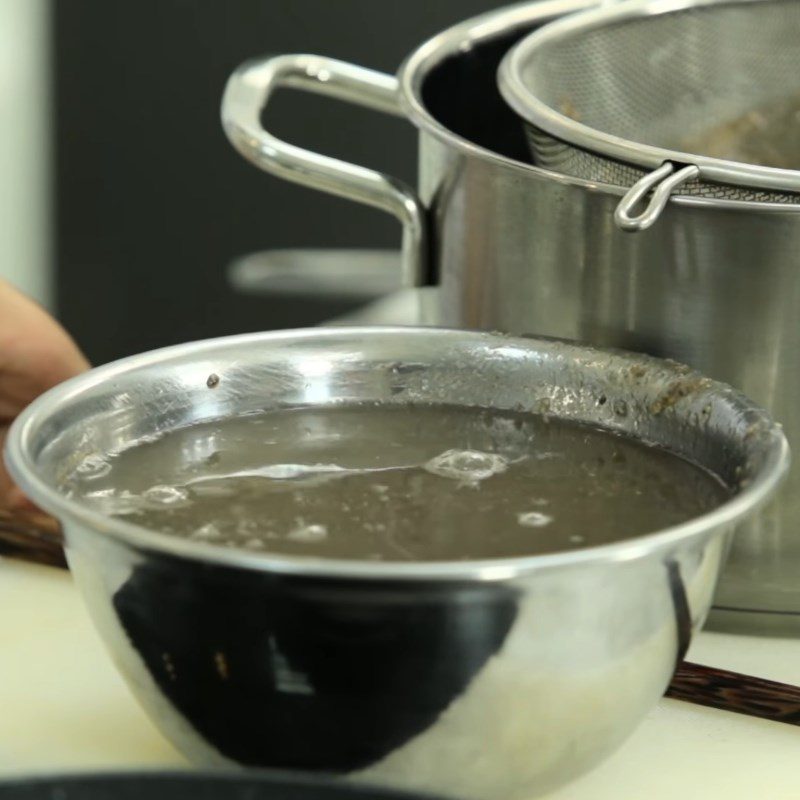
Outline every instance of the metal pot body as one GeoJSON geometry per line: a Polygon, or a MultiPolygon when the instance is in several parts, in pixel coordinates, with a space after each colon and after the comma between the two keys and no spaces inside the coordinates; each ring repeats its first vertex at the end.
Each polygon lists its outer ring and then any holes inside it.
{"type": "MultiPolygon", "coordinates": [[[[545,334],[674,358],[741,389],[767,408],[782,422],[790,441],[800,441],[800,325],[800,275],[796,267],[800,244],[800,217],[796,214],[672,202],[657,227],[635,235],[620,233],[612,223],[618,195],[574,186],[545,175],[458,152],[425,132],[421,135],[421,195],[434,205],[434,257],[440,286],[439,307],[442,324],[545,334]]],[[[743,630],[795,630],[800,619],[800,591],[796,578],[800,557],[800,471],[794,469],[776,502],[738,532],[716,594],[713,626],[743,630]]]]}
{"type": "Polygon", "coordinates": [[[296,769],[367,783],[481,800],[534,797],[582,773],[618,746],[662,695],[677,663],[706,617],[730,532],[769,497],[788,465],[787,445],[778,427],[740,394],[669,362],[549,341],[459,331],[366,328],[263,334],[186,345],[135,357],[93,371],[49,392],[20,415],[8,438],[7,462],[16,480],[39,505],[63,522],[69,564],[97,627],[133,692],[167,736],[195,762],[296,769]],[[641,437],[692,459],[741,489],[721,507],[679,526],[615,544],[525,558],[436,563],[348,562],[229,549],[148,531],[104,514],[58,490],[64,477],[81,462],[130,445],[144,436],[197,422],[266,408],[363,402],[444,403],[536,411],[641,437]]]}
{"type": "MultiPolygon", "coordinates": [[[[554,336],[673,358],[740,389],[765,407],[783,424],[790,442],[800,441],[800,326],[796,323],[800,305],[800,214],[796,209],[678,199],[669,203],[657,226],[637,234],[623,233],[612,222],[622,190],[587,187],[537,169],[466,151],[424,129],[420,135],[420,195],[431,210],[433,262],[439,287],[438,314],[443,325],[554,336]]],[[[800,633],[800,590],[796,577],[800,562],[800,469],[792,471],[776,502],[738,531],[715,597],[710,626],[735,631],[800,633]]]]}
{"type": "MultiPolygon", "coordinates": [[[[404,227],[402,275],[406,286],[437,285],[433,314],[429,289],[418,322],[542,334],[631,349],[681,360],[716,378],[730,383],[762,403],[784,424],[790,440],[800,440],[800,412],[795,401],[799,382],[800,327],[794,322],[800,302],[796,263],[800,245],[800,209],[795,206],[672,197],[655,228],[632,235],[616,228],[613,215],[625,189],[593,184],[525,164],[526,146],[521,126],[496,89],[495,68],[511,45],[544,22],[593,4],[584,0],[557,0],[512,7],[462,24],[422,45],[404,64],[397,80],[326,59],[305,56],[272,58],[266,79],[263,64],[247,65],[231,78],[223,106],[223,121],[231,141],[250,160],[273,174],[383,208],[396,215],[404,227]],[[256,112],[266,104],[278,61],[281,81],[408,117],[420,130],[419,193],[393,178],[289,147],[263,131],[256,112]],[[239,123],[249,110],[248,125],[239,123]]],[[[734,629],[800,631],[800,590],[794,577],[800,563],[800,471],[794,471],[775,505],[738,533],[717,594],[713,625],[734,629]]]]}

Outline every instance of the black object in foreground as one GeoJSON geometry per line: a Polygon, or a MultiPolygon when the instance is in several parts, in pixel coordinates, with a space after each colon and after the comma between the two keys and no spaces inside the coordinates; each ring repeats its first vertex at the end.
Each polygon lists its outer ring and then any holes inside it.
{"type": "Polygon", "coordinates": [[[60,776],[0,782],[0,800],[132,800],[424,800],[423,796],[352,784],[283,773],[223,772],[176,772],[166,772],[60,776]]]}

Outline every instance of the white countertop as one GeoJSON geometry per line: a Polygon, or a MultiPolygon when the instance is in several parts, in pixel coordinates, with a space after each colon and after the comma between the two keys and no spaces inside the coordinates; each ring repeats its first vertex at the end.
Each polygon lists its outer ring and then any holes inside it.
{"type": "MultiPolygon", "coordinates": [[[[186,767],[186,762],[157,731],[134,700],[103,649],[68,573],[56,569],[26,565],[9,559],[0,559],[0,776],[47,772],[126,768],[186,767]]],[[[800,799],[800,727],[762,721],[664,699],[622,749],[598,769],[552,796],[553,800],[691,800],[800,799]]],[[[800,640],[739,637],[703,632],[692,647],[690,660],[792,683],[800,683],[800,640]]]]}

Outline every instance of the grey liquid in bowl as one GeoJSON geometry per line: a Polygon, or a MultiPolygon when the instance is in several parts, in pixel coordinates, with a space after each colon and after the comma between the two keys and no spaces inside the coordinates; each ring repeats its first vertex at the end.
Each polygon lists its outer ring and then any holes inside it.
{"type": "Polygon", "coordinates": [[[789,464],[785,438],[768,416],[737,392],[671,362],[550,340],[441,329],[337,328],[250,335],[169,348],[99,368],[48,393],[21,414],[7,438],[7,463],[22,489],[63,524],[68,562],[97,628],[134,693],[162,731],[195,763],[291,769],[472,800],[535,797],[581,774],[618,747],[661,696],[693,633],[703,624],[734,528],[770,496],[789,464]],[[578,493],[614,485],[619,475],[632,511],[637,483],[653,500],[634,526],[589,508],[598,499],[578,493]],[[244,470],[262,474],[244,478],[260,513],[282,523],[239,532],[239,500],[217,496],[230,480],[194,480],[244,470]],[[220,517],[218,532],[238,546],[220,547],[210,520],[189,519],[182,536],[167,532],[169,515],[189,513],[201,486],[220,517]],[[350,503],[358,501],[351,542],[340,538],[350,503]],[[399,518],[388,541],[390,498],[399,492],[399,518]],[[324,555],[321,549],[347,543],[349,557],[324,555]],[[364,479],[363,469],[377,464],[396,468],[364,479]],[[567,491],[559,468],[582,477],[567,491]],[[134,516],[170,506],[154,521],[134,516]],[[569,450],[571,461],[536,457],[569,450]],[[320,520],[316,513],[335,503],[336,515],[320,520]],[[160,451],[171,464],[144,463],[160,451]],[[662,515],[681,506],[683,521],[662,515]],[[424,502],[413,509],[417,484],[424,502]]]}
{"type": "Polygon", "coordinates": [[[268,552],[350,559],[409,561],[477,560],[539,554],[617,541],[687,521],[719,506],[732,494],[718,478],[672,453],[602,429],[529,413],[454,406],[383,403],[301,408],[244,415],[188,426],[104,456],[89,456],[65,481],[62,490],[106,513],[147,528],[196,541],[268,552]]]}

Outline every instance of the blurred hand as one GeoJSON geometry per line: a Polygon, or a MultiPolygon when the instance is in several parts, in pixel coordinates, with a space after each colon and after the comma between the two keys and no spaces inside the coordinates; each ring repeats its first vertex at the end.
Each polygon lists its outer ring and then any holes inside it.
{"type": "MultiPolygon", "coordinates": [[[[3,446],[9,425],[23,408],[42,393],[55,385],[88,369],[89,364],[74,342],[59,324],[40,307],[4,281],[0,280],[0,453],[3,446]]],[[[12,483],[0,459],[0,509],[21,510],[32,506],[12,483]]]]}

